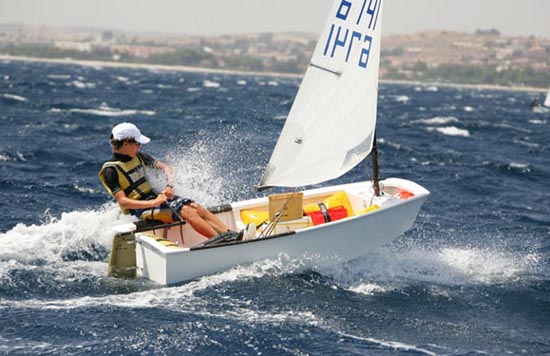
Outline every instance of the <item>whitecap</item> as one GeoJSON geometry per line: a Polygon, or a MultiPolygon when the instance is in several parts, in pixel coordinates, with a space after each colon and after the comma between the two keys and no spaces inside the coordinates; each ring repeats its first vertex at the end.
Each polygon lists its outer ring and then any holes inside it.
{"type": "Polygon", "coordinates": [[[395,101],[403,103],[406,103],[410,101],[410,98],[409,97],[405,95],[400,95],[402,96],[397,96],[395,100],[395,101]]]}
{"type": "Polygon", "coordinates": [[[348,290],[375,290],[379,293],[387,292],[402,288],[408,284],[420,282],[435,283],[445,286],[482,284],[489,285],[515,282],[529,274],[535,274],[542,261],[540,256],[535,253],[524,253],[510,252],[503,249],[492,247],[478,248],[460,247],[428,248],[413,246],[409,246],[405,249],[399,250],[391,247],[383,248],[338,267],[333,267],[322,270],[322,274],[327,274],[337,284],[348,290]]]}
{"type": "Polygon", "coordinates": [[[450,116],[452,117],[436,117],[427,119],[423,119],[412,121],[414,122],[418,122],[427,124],[431,125],[444,124],[455,123],[459,122],[458,118],[454,117],[450,116]]]}
{"type": "Polygon", "coordinates": [[[462,109],[464,109],[464,111],[468,112],[472,112],[476,110],[472,107],[470,106],[466,106],[462,109]]]}
{"type": "Polygon", "coordinates": [[[531,170],[529,164],[527,164],[516,162],[511,162],[509,166],[513,169],[517,169],[522,171],[525,172],[530,172],[531,170]]]}
{"type": "Polygon", "coordinates": [[[65,74],[51,74],[46,76],[51,79],[61,79],[66,80],[71,78],[71,75],[65,74]]]}
{"type": "Polygon", "coordinates": [[[49,110],[52,112],[62,112],[77,113],[93,115],[99,116],[114,117],[141,115],[152,116],[156,115],[156,112],[151,110],[144,110],[124,109],[112,108],[103,103],[99,108],[95,109],[87,109],[75,108],[64,110],[57,108],[53,108],[49,110]]]}
{"type": "Polygon", "coordinates": [[[78,185],[75,185],[74,188],[78,191],[82,193],[86,193],[93,194],[99,193],[99,191],[97,189],[93,189],[88,187],[82,187],[78,185]]]}
{"type": "Polygon", "coordinates": [[[129,78],[121,76],[117,76],[116,79],[121,82],[128,82],[129,80],[129,78]]]}
{"type": "Polygon", "coordinates": [[[11,94],[2,94],[2,95],[4,98],[13,100],[23,102],[28,100],[28,99],[22,96],[11,94]]]}
{"type": "Polygon", "coordinates": [[[537,125],[545,125],[547,124],[547,120],[535,119],[531,119],[533,120],[529,120],[529,124],[530,123],[537,125]]]}
{"type": "Polygon", "coordinates": [[[512,141],[516,144],[518,144],[526,146],[532,148],[537,148],[541,146],[538,143],[530,142],[529,142],[517,139],[515,139],[512,141]]]}
{"type": "Polygon", "coordinates": [[[266,84],[268,84],[268,86],[277,86],[279,85],[278,82],[274,81],[270,81],[266,84]]]}
{"type": "Polygon", "coordinates": [[[247,81],[245,80],[239,80],[238,79],[237,84],[242,86],[247,85],[247,81]]]}
{"type": "Polygon", "coordinates": [[[449,136],[457,136],[468,137],[470,136],[470,132],[468,130],[462,129],[453,126],[450,126],[446,127],[438,127],[436,128],[432,127],[428,127],[427,130],[430,131],[436,131],[449,136]]]}
{"type": "Polygon", "coordinates": [[[217,82],[208,80],[204,80],[203,82],[203,86],[207,88],[220,88],[221,84],[217,82]]]}
{"type": "Polygon", "coordinates": [[[98,211],[75,211],[61,214],[60,219],[53,217],[42,225],[27,225],[20,223],[5,233],[0,233],[0,261],[14,260],[23,265],[35,266],[35,261],[45,261],[49,263],[63,263],[64,251],[78,249],[82,246],[88,246],[90,242],[103,245],[106,249],[110,249],[112,234],[111,227],[128,221],[131,219],[121,215],[115,203],[110,203],[98,211]],[[118,220],[119,216],[123,220],[118,220]],[[21,241],[26,241],[22,245],[21,241]]]}
{"type": "Polygon", "coordinates": [[[344,337],[366,342],[370,343],[377,346],[379,348],[386,349],[390,350],[394,352],[401,352],[417,354],[421,354],[431,356],[437,356],[437,353],[435,353],[417,346],[406,344],[401,342],[381,340],[373,338],[367,337],[357,336],[340,332],[336,333],[344,337]]]}
{"type": "Polygon", "coordinates": [[[82,89],[92,89],[96,87],[97,86],[93,83],[87,83],[77,80],[76,80],[67,84],[67,85],[71,85],[77,88],[82,89]]]}
{"type": "Polygon", "coordinates": [[[426,88],[426,91],[437,92],[439,90],[437,86],[430,86],[426,88]]]}
{"type": "Polygon", "coordinates": [[[193,87],[192,88],[188,88],[187,91],[188,92],[196,92],[201,91],[201,88],[193,87]]]}
{"type": "Polygon", "coordinates": [[[550,112],[550,108],[540,106],[536,106],[531,110],[536,113],[546,113],[550,112]]]}
{"type": "Polygon", "coordinates": [[[372,283],[361,283],[361,284],[349,288],[350,291],[354,292],[359,294],[372,295],[380,293],[385,293],[389,290],[380,285],[372,283]]]}

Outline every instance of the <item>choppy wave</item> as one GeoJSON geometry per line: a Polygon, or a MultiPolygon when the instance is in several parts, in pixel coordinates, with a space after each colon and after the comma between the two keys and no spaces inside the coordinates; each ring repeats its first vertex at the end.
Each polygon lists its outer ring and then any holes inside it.
{"type": "Polygon", "coordinates": [[[452,123],[458,123],[459,119],[455,117],[449,116],[451,117],[437,117],[426,119],[422,119],[414,121],[414,122],[418,122],[430,125],[442,125],[452,123]]]}
{"type": "Polygon", "coordinates": [[[18,95],[4,93],[3,95],[2,93],[2,97],[16,101],[23,102],[27,101],[28,99],[22,96],[18,95]]]}
{"type": "MultiPolygon", "coordinates": [[[[0,95],[5,132],[0,151],[0,176],[6,221],[0,234],[0,312],[4,324],[14,326],[0,337],[0,353],[197,353],[312,354],[323,352],[338,354],[416,354],[523,353],[538,354],[547,349],[544,303],[549,286],[548,206],[544,197],[548,176],[548,118],[531,110],[527,93],[447,88],[415,88],[404,85],[380,85],[378,116],[381,174],[415,180],[432,192],[413,228],[392,245],[344,264],[328,268],[318,259],[292,260],[286,256],[245,264],[174,287],[161,288],[149,281],[115,279],[107,276],[112,226],[129,221],[110,200],[97,179],[97,170],[112,153],[104,134],[123,117],[138,124],[153,140],[144,150],[176,167],[176,192],[209,206],[256,197],[252,187],[260,179],[292,103],[300,81],[274,78],[140,70],[2,62],[4,93],[24,95],[26,103],[0,95]],[[221,85],[218,89],[205,88],[205,80],[221,85]],[[407,96],[408,102],[396,106],[396,98],[407,96]]],[[[371,179],[369,171],[360,166],[330,184],[371,179]]],[[[164,178],[154,175],[153,185],[164,187],[164,178]]]]}
{"type": "Polygon", "coordinates": [[[151,110],[145,110],[123,109],[113,108],[106,105],[102,105],[96,109],[83,109],[79,108],[65,109],[54,108],[49,111],[56,112],[65,112],[81,114],[86,114],[99,116],[116,117],[139,115],[153,116],[156,115],[156,112],[151,110]]]}
{"type": "Polygon", "coordinates": [[[470,133],[469,131],[465,129],[461,129],[454,126],[450,126],[446,127],[428,127],[427,130],[430,131],[436,131],[445,135],[450,136],[455,136],[470,137],[470,133]]]}

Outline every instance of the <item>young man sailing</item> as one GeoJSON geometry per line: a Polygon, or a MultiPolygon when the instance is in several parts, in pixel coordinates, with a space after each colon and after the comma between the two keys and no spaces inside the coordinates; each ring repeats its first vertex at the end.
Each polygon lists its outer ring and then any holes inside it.
{"type": "Polygon", "coordinates": [[[150,138],[142,134],[140,130],[133,124],[125,122],[117,125],[113,128],[110,137],[110,143],[113,150],[113,157],[108,161],[104,163],[99,173],[99,177],[103,185],[109,193],[117,202],[123,213],[133,215],[141,219],[152,220],[159,220],[165,222],[172,222],[182,218],[188,222],[194,230],[208,238],[227,232],[228,228],[222,221],[204,207],[190,199],[178,197],[174,193],[173,186],[172,167],[144,152],[140,152],[141,145],[150,142],[150,138]],[[145,166],[163,171],[167,182],[165,189],[158,193],[153,190],[145,174],[145,166]]]}

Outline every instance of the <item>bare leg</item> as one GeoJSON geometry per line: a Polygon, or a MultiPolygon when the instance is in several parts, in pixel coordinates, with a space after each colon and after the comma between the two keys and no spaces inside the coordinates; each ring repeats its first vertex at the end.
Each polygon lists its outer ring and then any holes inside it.
{"type": "Polygon", "coordinates": [[[228,230],[228,228],[224,222],[222,221],[207,209],[199,204],[193,203],[190,205],[195,208],[200,216],[206,221],[216,230],[220,232],[224,232],[228,230]]]}
{"type": "Polygon", "coordinates": [[[227,231],[227,226],[217,217],[199,204],[193,203],[181,208],[179,212],[183,219],[184,219],[199,233],[208,238],[218,235],[218,233],[227,231]]]}

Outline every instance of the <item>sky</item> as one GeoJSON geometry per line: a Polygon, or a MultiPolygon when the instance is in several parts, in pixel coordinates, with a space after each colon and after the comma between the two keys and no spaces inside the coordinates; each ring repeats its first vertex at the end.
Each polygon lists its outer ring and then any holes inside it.
{"type": "MultiPolygon", "coordinates": [[[[320,33],[333,0],[119,0],[0,0],[0,23],[18,23],[59,26],[77,26],[140,32],[152,32],[207,35],[246,33],[294,31],[320,33]]],[[[474,33],[477,29],[497,29],[504,35],[531,35],[550,38],[550,0],[384,0],[384,13],[383,34],[404,34],[430,30],[444,30],[474,33]]]]}

